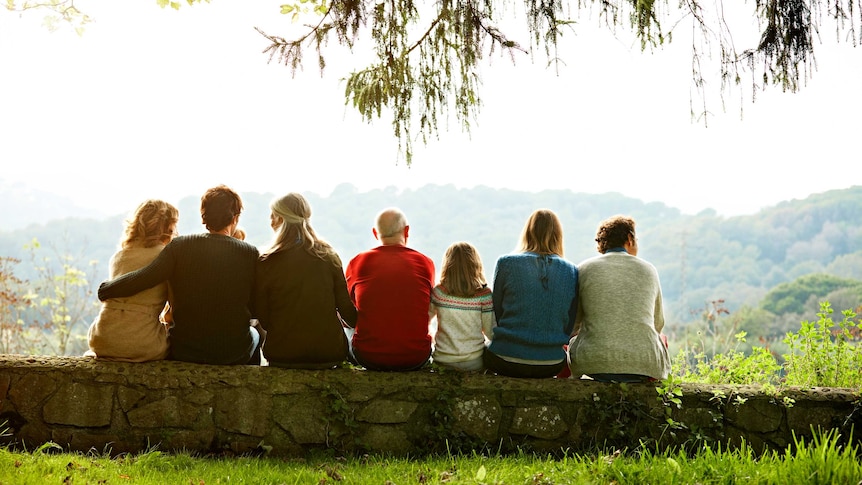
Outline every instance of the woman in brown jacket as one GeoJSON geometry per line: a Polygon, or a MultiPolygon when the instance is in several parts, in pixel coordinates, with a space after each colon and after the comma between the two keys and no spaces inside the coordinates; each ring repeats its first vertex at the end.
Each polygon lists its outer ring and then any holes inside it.
{"type": "Polygon", "coordinates": [[[343,328],[342,320],[352,327],[356,321],[357,313],[348,293],[340,258],[330,245],[318,238],[310,224],[311,208],[306,199],[299,193],[290,193],[271,203],[271,225],[276,234],[271,247],[262,252],[257,269],[255,313],[260,324],[267,333],[263,349],[264,356],[271,366],[313,369],[333,368],[347,359],[348,345],[343,328]]]}

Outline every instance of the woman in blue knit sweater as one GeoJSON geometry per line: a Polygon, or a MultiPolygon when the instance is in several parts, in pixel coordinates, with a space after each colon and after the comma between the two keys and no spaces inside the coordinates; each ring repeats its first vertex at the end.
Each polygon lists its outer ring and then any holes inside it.
{"type": "Polygon", "coordinates": [[[485,367],[498,374],[514,377],[544,378],[556,376],[566,366],[566,353],[564,349],[572,334],[577,308],[578,271],[575,265],[563,258],[563,234],[561,222],[555,213],[545,208],[534,212],[525,224],[517,252],[498,258],[495,270],[493,292],[494,310],[497,322],[492,341],[483,356],[485,367]]]}

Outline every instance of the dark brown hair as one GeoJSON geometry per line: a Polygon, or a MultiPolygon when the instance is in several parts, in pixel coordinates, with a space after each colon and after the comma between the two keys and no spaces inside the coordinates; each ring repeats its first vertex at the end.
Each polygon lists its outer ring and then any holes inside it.
{"type": "Polygon", "coordinates": [[[208,230],[215,231],[221,231],[233,221],[234,217],[240,214],[243,208],[242,202],[240,197],[235,191],[224,185],[220,185],[207,190],[201,199],[201,213],[202,221],[208,230]]]}
{"type": "Polygon", "coordinates": [[[631,217],[619,215],[616,215],[603,221],[599,226],[596,239],[598,252],[604,254],[607,250],[617,247],[623,247],[628,240],[629,236],[635,237],[635,222],[631,217]]]}

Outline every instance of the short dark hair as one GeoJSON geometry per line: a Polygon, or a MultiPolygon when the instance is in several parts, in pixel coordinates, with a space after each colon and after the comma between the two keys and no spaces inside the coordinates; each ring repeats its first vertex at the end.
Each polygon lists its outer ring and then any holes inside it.
{"type": "Polygon", "coordinates": [[[234,217],[240,214],[243,208],[242,202],[240,197],[235,191],[224,185],[218,185],[218,186],[208,189],[201,198],[201,212],[202,222],[208,230],[215,231],[220,231],[229,225],[233,221],[234,217]]]}

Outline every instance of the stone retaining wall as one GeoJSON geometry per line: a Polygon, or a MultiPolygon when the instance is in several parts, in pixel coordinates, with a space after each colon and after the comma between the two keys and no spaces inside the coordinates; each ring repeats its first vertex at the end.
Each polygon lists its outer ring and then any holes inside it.
{"type": "Polygon", "coordinates": [[[224,453],[268,452],[278,456],[300,456],[313,449],[330,449],[338,453],[384,452],[399,455],[486,449],[493,452],[581,450],[612,447],[632,449],[642,444],[683,445],[717,441],[735,447],[744,441],[756,451],[793,445],[794,436],[810,436],[812,427],[838,429],[846,437],[861,415],[858,390],[822,388],[790,388],[768,393],[757,387],[682,385],[676,393],[660,384],[616,385],[566,379],[525,380],[490,375],[424,371],[405,373],[384,373],[352,369],[314,371],[242,366],[213,366],[164,361],[140,364],[97,362],[88,358],[55,358],[0,355],[0,422],[6,421],[10,434],[4,441],[31,449],[50,441],[71,450],[119,453],[153,449],[224,453]]]}

